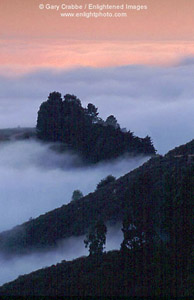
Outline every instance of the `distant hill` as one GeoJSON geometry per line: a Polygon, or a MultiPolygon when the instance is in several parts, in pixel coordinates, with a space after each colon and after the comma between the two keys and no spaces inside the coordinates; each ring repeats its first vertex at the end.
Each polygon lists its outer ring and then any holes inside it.
{"type": "Polygon", "coordinates": [[[194,139],[189,142],[185,144],[175,148],[167,153],[166,155],[168,156],[172,155],[170,156],[173,156],[188,155],[192,157],[193,155],[194,157],[194,139]]]}
{"type": "Polygon", "coordinates": [[[34,128],[30,128],[19,127],[15,128],[12,128],[0,129],[0,142],[6,141],[21,140],[22,140],[37,136],[36,135],[36,129],[34,128]]]}
{"type": "Polygon", "coordinates": [[[42,103],[38,112],[37,124],[36,128],[38,138],[45,141],[60,142],[66,144],[81,155],[83,159],[90,163],[93,163],[118,157],[126,153],[130,153],[132,155],[144,154],[154,155],[156,152],[150,137],[140,138],[134,135],[130,130],[122,129],[113,115],[108,116],[105,121],[98,116],[98,109],[91,103],[88,104],[87,109],[82,107],[80,99],[73,95],[66,94],[63,100],[61,94],[57,92],[54,92],[49,94],[48,100],[42,103]]]}
{"type": "Polygon", "coordinates": [[[193,165],[193,161],[186,156],[175,157],[166,155],[165,157],[157,156],[151,159],[143,165],[115,181],[80,199],[63,206],[29,221],[10,230],[0,233],[0,251],[6,254],[14,254],[54,247],[59,240],[71,236],[77,236],[85,234],[92,223],[100,217],[105,221],[122,221],[127,210],[132,207],[138,213],[137,218],[140,216],[142,211],[149,208],[152,211],[153,221],[155,228],[160,228],[163,221],[159,216],[162,210],[164,194],[164,184],[169,181],[168,178],[175,178],[175,182],[178,187],[186,171],[190,169],[193,165]],[[148,208],[144,208],[146,203],[148,208]]]}

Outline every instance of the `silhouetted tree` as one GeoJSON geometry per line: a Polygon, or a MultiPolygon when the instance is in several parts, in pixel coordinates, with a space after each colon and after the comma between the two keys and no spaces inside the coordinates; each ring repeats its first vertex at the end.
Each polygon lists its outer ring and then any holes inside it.
{"type": "Polygon", "coordinates": [[[42,139],[45,140],[57,141],[61,140],[62,118],[61,114],[62,110],[62,101],[61,94],[57,92],[52,92],[54,93],[50,93],[47,101],[42,103],[38,112],[37,127],[36,125],[37,131],[37,136],[42,139]]]}
{"type": "Polygon", "coordinates": [[[90,256],[93,255],[100,254],[103,252],[104,246],[106,242],[106,237],[107,229],[105,224],[101,221],[97,221],[93,227],[92,227],[87,235],[85,241],[84,239],[85,247],[88,248],[89,246],[89,252],[90,256]]]}
{"type": "Polygon", "coordinates": [[[74,190],[73,194],[72,195],[72,201],[74,201],[78,200],[83,197],[83,193],[79,190],[74,190]]]}
{"type": "Polygon", "coordinates": [[[107,177],[103,179],[97,184],[97,188],[95,189],[98,189],[104,187],[108,184],[115,181],[117,179],[114,177],[115,176],[109,175],[107,177]]]}
{"type": "Polygon", "coordinates": [[[144,153],[156,153],[156,149],[155,151],[151,138],[147,135],[146,137],[142,139],[143,145],[143,149],[144,153]]]}
{"type": "Polygon", "coordinates": [[[107,117],[106,122],[105,120],[106,125],[112,126],[116,129],[120,127],[118,123],[116,118],[112,115],[111,115],[107,117]]]}
{"type": "Polygon", "coordinates": [[[86,110],[86,114],[88,115],[92,122],[97,122],[98,120],[97,116],[98,116],[99,113],[97,112],[98,108],[94,107],[96,106],[91,103],[89,103],[86,110]]]}
{"type": "Polygon", "coordinates": [[[121,248],[134,249],[140,248],[142,247],[145,240],[142,224],[136,221],[135,220],[133,217],[128,215],[123,221],[123,225],[122,229],[124,237],[124,239],[121,245],[121,248]]]}
{"type": "Polygon", "coordinates": [[[76,98],[78,97],[72,94],[66,94],[64,97],[64,99],[66,102],[73,103],[78,106],[81,107],[81,102],[79,98],[76,98]]]}
{"type": "Polygon", "coordinates": [[[63,101],[59,92],[54,92],[49,94],[48,100],[42,103],[38,112],[37,127],[37,137],[43,140],[50,141],[58,141],[66,144],[73,149],[77,151],[87,160],[95,163],[101,160],[105,160],[118,157],[126,152],[131,153],[139,153],[154,154],[155,150],[152,144],[151,139],[147,136],[144,140],[135,136],[130,132],[122,132],[116,119],[112,114],[107,118],[105,122],[100,118],[98,116],[97,108],[91,103],[88,104],[87,109],[82,107],[80,99],[74,95],[66,94],[63,101]]]}

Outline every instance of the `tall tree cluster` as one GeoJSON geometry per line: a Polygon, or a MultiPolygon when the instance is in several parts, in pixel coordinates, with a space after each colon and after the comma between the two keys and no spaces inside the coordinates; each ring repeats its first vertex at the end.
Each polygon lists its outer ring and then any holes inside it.
{"type": "Polygon", "coordinates": [[[37,137],[46,141],[63,142],[73,149],[80,152],[88,161],[95,162],[112,158],[115,158],[125,153],[142,154],[155,154],[155,149],[149,136],[143,138],[135,137],[131,131],[123,132],[114,116],[110,115],[105,121],[98,117],[98,109],[91,103],[88,104],[87,109],[82,107],[80,99],[73,95],[66,94],[63,99],[61,94],[57,92],[54,92],[49,94],[48,100],[42,103],[38,112],[37,127],[37,137]]]}
{"type": "Polygon", "coordinates": [[[106,242],[106,238],[107,228],[103,221],[101,220],[99,220],[91,227],[89,232],[88,233],[84,242],[86,248],[89,248],[89,252],[90,256],[93,255],[98,255],[102,254],[103,250],[104,250],[104,246],[106,242]]]}
{"type": "Polygon", "coordinates": [[[127,257],[125,264],[126,268],[133,270],[133,277],[142,273],[144,277],[144,286],[148,289],[145,293],[152,294],[154,288],[157,293],[166,293],[176,297],[183,293],[191,293],[191,286],[193,283],[193,256],[194,252],[193,241],[194,224],[193,221],[194,209],[193,205],[194,193],[194,167],[191,163],[178,174],[175,171],[171,174],[167,169],[161,180],[161,194],[155,193],[152,183],[146,173],[140,176],[132,189],[132,198],[126,210],[126,214],[123,220],[123,229],[124,239],[121,245],[121,249],[125,258],[127,257]],[[158,210],[157,203],[161,202],[160,212],[158,210]],[[139,198],[138,193],[142,195],[142,201],[138,201],[139,198]]]}

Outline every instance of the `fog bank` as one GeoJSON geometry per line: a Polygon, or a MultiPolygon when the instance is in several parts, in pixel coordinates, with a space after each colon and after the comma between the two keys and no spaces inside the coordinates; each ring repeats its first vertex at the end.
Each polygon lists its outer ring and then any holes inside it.
{"type": "MultiPolygon", "coordinates": [[[[66,261],[74,259],[78,257],[88,255],[88,249],[85,248],[84,241],[85,236],[81,236],[79,237],[72,237],[59,242],[57,248],[51,251],[42,253],[37,253],[26,255],[21,256],[13,257],[8,260],[6,260],[0,256],[1,269],[0,276],[0,285],[15,279],[20,275],[27,274],[38,269],[53,265],[54,264],[59,263],[63,260],[67,260],[66,261]]],[[[116,225],[108,227],[106,246],[105,251],[116,249],[120,249],[120,245],[123,239],[123,235],[121,229],[121,224],[116,224],[116,225]]]]}
{"type": "Polygon", "coordinates": [[[117,67],[95,68],[79,68],[70,70],[40,69],[22,76],[9,77],[0,75],[0,79],[1,83],[0,90],[1,97],[0,102],[0,128],[20,126],[26,126],[35,127],[37,118],[37,112],[41,103],[47,99],[49,93],[53,91],[60,91],[63,95],[69,93],[78,96],[85,107],[89,102],[94,104],[98,107],[101,117],[105,118],[111,114],[115,115],[120,125],[134,132],[136,136],[144,137],[148,134],[152,137],[155,147],[159,153],[163,154],[176,146],[187,142],[193,138],[194,126],[193,118],[194,104],[194,87],[193,83],[194,71],[193,56],[180,61],[178,65],[157,67],[144,65],[132,65],[117,67]]]}
{"type": "Polygon", "coordinates": [[[61,206],[70,202],[74,190],[79,189],[85,195],[95,190],[97,184],[110,173],[117,178],[126,173],[139,166],[146,161],[149,157],[124,158],[120,158],[116,160],[105,163],[101,163],[91,166],[85,167],[80,159],[77,155],[70,153],[57,153],[50,149],[52,144],[45,144],[32,140],[30,141],[21,141],[2,143],[0,145],[0,209],[2,213],[0,220],[0,231],[12,228],[14,226],[22,223],[30,218],[34,218],[44,213],[61,206]]]}

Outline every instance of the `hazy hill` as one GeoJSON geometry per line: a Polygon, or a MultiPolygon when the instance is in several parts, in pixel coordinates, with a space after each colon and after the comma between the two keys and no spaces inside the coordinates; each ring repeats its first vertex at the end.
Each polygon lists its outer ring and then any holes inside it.
{"type": "Polygon", "coordinates": [[[62,98],[61,94],[57,92],[53,92],[49,94],[47,101],[43,102],[40,106],[38,113],[37,123],[36,127],[37,131],[37,137],[43,141],[58,142],[64,143],[80,154],[84,160],[90,163],[95,163],[103,160],[107,160],[118,157],[126,153],[130,153],[132,155],[137,155],[141,154],[148,155],[154,155],[156,152],[151,139],[148,135],[144,138],[136,137],[130,130],[122,129],[113,115],[108,116],[106,120],[99,118],[98,108],[90,102],[86,108],[82,107],[80,99],[73,95],[67,94],[62,98]]]}
{"type": "MultiPolygon", "coordinates": [[[[193,161],[186,155],[176,157],[170,156],[163,157],[159,156],[151,159],[147,163],[98,191],[90,194],[77,202],[70,204],[46,214],[30,222],[24,224],[12,231],[1,233],[1,245],[4,241],[4,249],[14,251],[8,246],[18,245],[19,251],[29,248],[28,243],[35,247],[54,244],[57,238],[74,234],[84,233],[93,219],[99,216],[106,220],[114,218],[122,219],[125,214],[131,225],[131,214],[133,218],[133,223],[141,227],[145,234],[145,241],[141,244],[136,243],[131,249],[123,243],[120,251],[113,251],[99,255],[84,257],[68,262],[64,261],[59,264],[20,277],[14,281],[3,285],[0,289],[0,295],[19,296],[74,296],[78,297],[89,296],[112,296],[121,297],[125,296],[170,297],[185,297],[189,300],[194,295],[193,282],[194,275],[193,270],[193,231],[194,169],[193,161]],[[21,240],[19,236],[17,230],[20,230],[21,240]],[[40,244],[38,239],[43,238],[40,244]],[[151,234],[150,239],[147,233],[151,234]]],[[[129,233],[131,229],[127,226],[129,233]]]]}
{"type": "Polygon", "coordinates": [[[175,157],[170,154],[165,156],[156,156],[140,167],[102,188],[76,201],[63,206],[29,221],[10,230],[0,233],[0,251],[6,254],[23,253],[55,246],[58,240],[72,236],[77,236],[85,234],[92,223],[100,217],[106,222],[122,220],[127,210],[133,206],[134,211],[138,212],[137,217],[141,215],[141,213],[144,209],[152,211],[152,221],[156,230],[161,227],[162,219],[161,212],[163,207],[164,195],[164,185],[168,182],[168,178],[174,178],[177,186],[179,185],[186,171],[190,169],[194,161],[186,156],[175,157]]]}
{"type": "Polygon", "coordinates": [[[30,128],[18,127],[16,128],[12,128],[0,129],[0,142],[7,141],[20,140],[27,139],[31,137],[35,137],[36,135],[36,129],[34,128],[30,128]]]}

